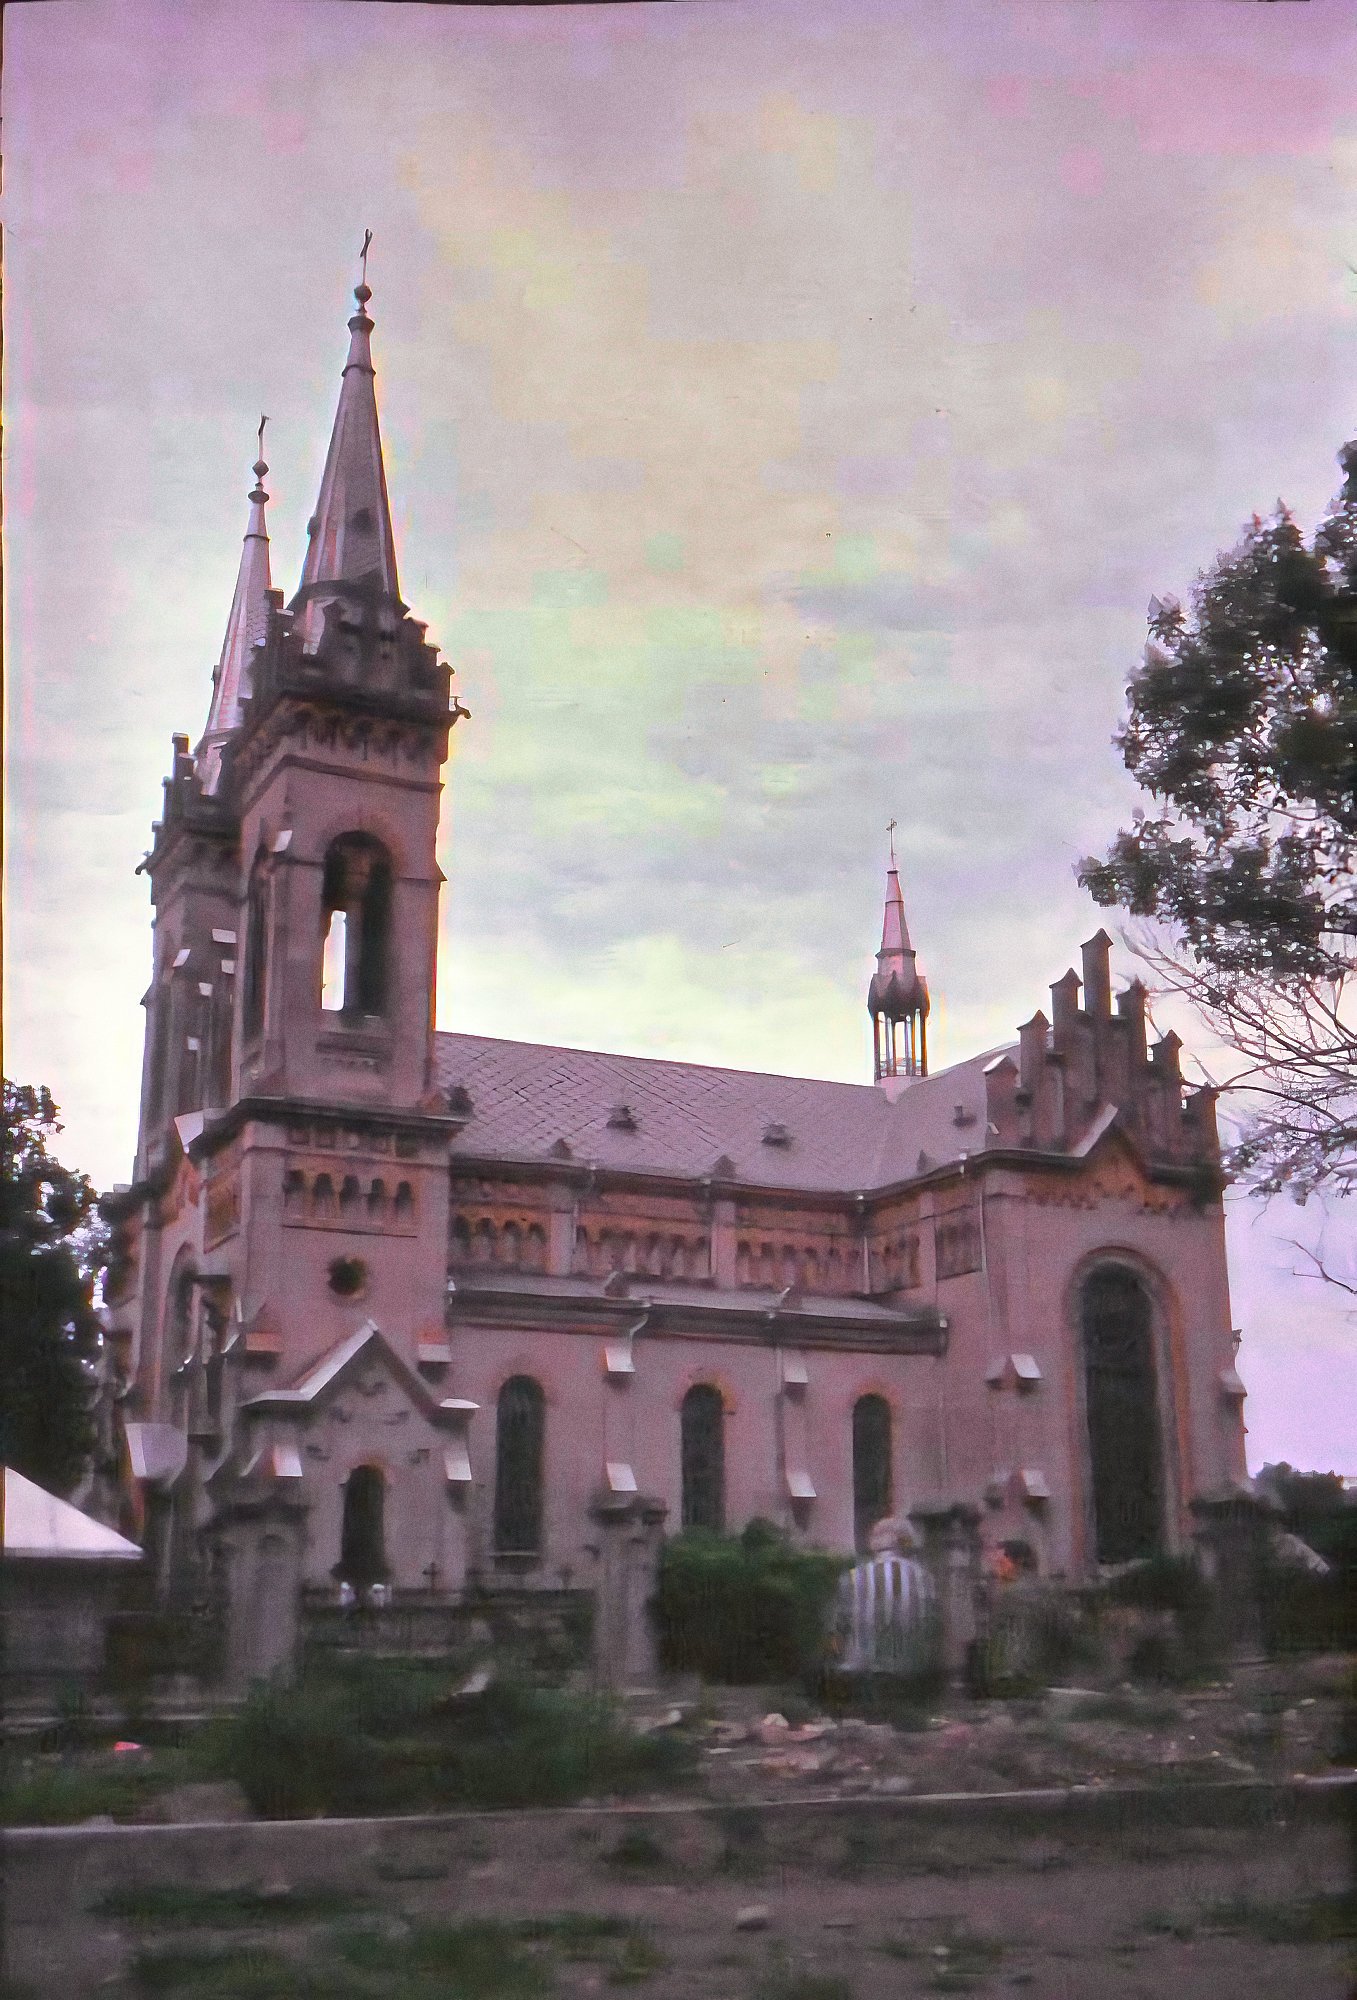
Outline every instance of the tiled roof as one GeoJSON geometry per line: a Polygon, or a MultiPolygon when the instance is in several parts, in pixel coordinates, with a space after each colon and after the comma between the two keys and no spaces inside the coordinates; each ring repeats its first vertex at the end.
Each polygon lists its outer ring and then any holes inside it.
{"type": "Polygon", "coordinates": [[[853,1192],[888,1185],[985,1146],[985,1069],[995,1050],[905,1087],[893,1104],[880,1087],[740,1071],[677,1061],[553,1047],[458,1033],[437,1035],[438,1080],[445,1090],[465,1090],[472,1115],[451,1146],[452,1157],[546,1161],[563,1142],[581,1163],[680,1177],[727,1176],[717,1163],[728,1159],[736,1182],[776,1188],[853,1192]],[[785,1129],[785,1144],[764,1140],[771,1126],[785,1129]]]}

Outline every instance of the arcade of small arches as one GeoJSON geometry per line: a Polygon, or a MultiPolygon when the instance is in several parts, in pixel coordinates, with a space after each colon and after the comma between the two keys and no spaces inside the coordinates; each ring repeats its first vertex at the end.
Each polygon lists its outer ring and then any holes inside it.
{"type": "MultiPolygon", "coordinates": [[[[861,1239],[812,1243],[785,1239],[741,1237],[736,1246],[735,1279],[740,1288],[797,1289],[834,1296],[861,1292],[886,1293],[917,1288],[921,1282],[921,1249],[917,1231],[869,1244],[864,1258],[861,1239]]],[[[576,1232],[571,1275],[604,1278],[614,1272],[671,1280],[706,1281],[711,1277],[710,1238],[670,1231],[578,1226],[576,1232]]],[[[450,1231],[450,1259],[455,1265],[492,1266],[540,1274],[548,1269],[548,1241],[544,1225],[524,1218],[503,1219],[493,1214],[462,1210],[453,1215],[450,1231]]]]}
{"type": "Polygon", "coordinates": [[[416,1221],[416,1197],[411,1182],[403,1179],[390,1185],[381,1177],[361,1180],[356,1174],[337,1175],[327,1171],[309,1171],[297,1167],[286,1169],[283,1180],[283,1220],[364,1229],[394,1229],[403,1233],[414,1229],[416,1221]]]}

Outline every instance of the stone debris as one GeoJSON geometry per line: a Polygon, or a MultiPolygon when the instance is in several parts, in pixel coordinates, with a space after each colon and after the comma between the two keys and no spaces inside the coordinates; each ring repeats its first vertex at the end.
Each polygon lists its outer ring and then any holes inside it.
{"type": "Polygon", "coordinates": [[[735,1913],[734,1928],[740,1931],[759,1931],[769,1928],[772,1918],[771,1908],[763,1903],[743,1907],[735,1913]]]}

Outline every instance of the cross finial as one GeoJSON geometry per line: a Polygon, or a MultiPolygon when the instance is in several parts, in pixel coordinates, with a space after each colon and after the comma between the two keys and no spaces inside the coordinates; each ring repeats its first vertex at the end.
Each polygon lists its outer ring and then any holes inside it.
{"type": "Polygon", "coordinates": [[[263,448],[264,430],[269,418],[262,414],[257,434],[259,455],[253,467],[256,478],[256,486],[250,497],[254,499],[266,498],[259,483],[270,468],[263,459],[263,448]]]}
{"type": "Polygon", "coordinates": [[[897,826],[897,821],[893,818],[888,824],[887,829],[890,840],[890,856],[891,866],[895,867],[895,859],[894,836],[897,826]]]}
{"type": "Polygon", "coordinates": [[[359,287],[354,290],[360,306],[365,306],[371,295],[371,291],[367,284],[366,275],[368,253],[372,238],[372,232],[369,227],[365,232],[360,254],[362,273],[359,287]]]}

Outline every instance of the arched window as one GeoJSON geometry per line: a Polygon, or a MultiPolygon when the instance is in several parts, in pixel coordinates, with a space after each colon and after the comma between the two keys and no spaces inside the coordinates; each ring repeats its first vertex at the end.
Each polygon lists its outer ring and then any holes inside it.
{"type": "Polygon", "coordinates": [[[352,1470],[345,1484],[340,1559],[331,1574],[361,1590],[386,1579],[388,1575],[384,1544],[384,1514],[385,1480],[379,1468],[361,1464],[352,1470]]]}
{"type": "Polygon", "coordinates": [[[496,1431],[496,1475],[494,1517],[494,1548],[498,1555],[524,1555],[541,1553],[542,1528],[544,1419],[545,1399],[540,1385],[528,1376],[515,1376],[505,1382],[498,1397],[496,1431]]]}
{"type": "Polygon", "coordinates": [[[242,1009],[243,1037],[248,1042],[254,1042],[263,1033],[265,1018],[268,936],[268,878],[262,860],[257,862],[252,873],[247,896],[245,956],[242,1009]]]}
{"type": "Polygon", "coordinates": [[[879,1394],[866,1394],[856,1401],[852,1417],[852,1440],[855,1549],[862,1554],[869,1549],[871,1529],[878,1521],[890,1515],[893,1501],[891,1414],[888,1402],[879,1394]]]}
{"type": "Polygon", "coordinates": [[[1081,1311],[1096,1557],[1098,1563],[1115,1564],[1160,1553],[1163,1533],[1162,1460],[1153,1345],[1152,1308],[1146,1289],[1135,1273],[1119,1266],[1093,1271],[1083,1287],[1081,1311]]]}
{"type": "Polygon", "coordinates": [[[724,1452],[724,1407],[720,1391],[711,1384],[699,1384],[688,1390],[681,1407],[681,1427],[682,1527],[723,1530],[725,1522],[724,1452]]]}
{"type": "Polygon", "coordinates": [[[332,842],[325,857],[322,897],[321,1005],[326,1010],[355,1017],[380,1016],[385,1010],[390,982],[389,952],[392,874],[389,858],[380,843],[367,834],[351,833],[332,842]]]}

